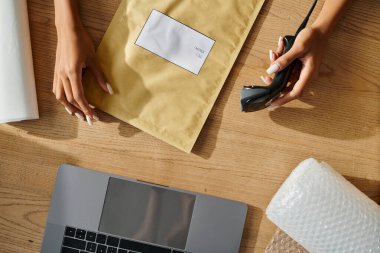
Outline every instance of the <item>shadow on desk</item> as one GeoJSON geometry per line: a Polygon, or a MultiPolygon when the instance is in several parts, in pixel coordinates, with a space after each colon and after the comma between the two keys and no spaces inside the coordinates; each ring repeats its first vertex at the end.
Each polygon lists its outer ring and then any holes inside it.
{"type": "Polygon", "coordinates": [[[40,252],[42,236],[44,231],[50,201],[50,197],[52,193],[58,167],[62,162],[77,164],[78,160],[69,155],[46,147],[23,137],[18,136],[17,133],[11,134],[0,130],[0,225],[0,229],[4,232],[0,236],[0,252],[40,252]]]}
{"type": "Polygon", "coordinates": [[[233,89],[236,88],[236,78],[238,77],[241,70],[241,64],[245,62],[257,38],[261,28],[272,4],[273,0],[268,0],[264,2],[263,8],[260,11],[242,49],[217,99],[210,114],[205,123],[192,151],[196,155],[206,159],[210,158],[216,146],[217,137],[221,124],[224,109],[233,89]]]}
{"type": "Polygon", "coordinates": [[[78,160],[69,154],[55,150],[23,137],[8,133],[0,130],[0,183],[16,186],[20,188],[30,189],[31,187],[35,191],[50,195],[53,189],[54,184],[58,167],[63,163],[78,164],[78,160]]]}
{"type": "MultiPolygon", "coordinates": [[[[376,98],[380,91],[380,87],[378,83],[379,76],[378,63],[380,53],[372,43],[373,39],[380,39],[375,31],[377,27],[373,25],[374,14],[369,13],[363,20],[362,10],[368,10],[368,1],[355,1],[329,41],[327,49],[321,67],[320,75],[317,80],[309,84],[304,94],[300,100],[308,105],[312,109],[292,108],[293,102],[270,113],[271,120],[280,125],[301,132],[318,136],[342,140],[360,139],[375,135],[377,129],[380,124],[380,101],[376,98]],[[363,22],[356,22],[359,18],[363,22]]],[[[380,1],[370,1],[373,9],[380,6],[380,1]]]]}
{"type": "Polygon", "coordinates": [[[318,136],[342,140],[362,139],[376,134],[376,129],[379,125],[379,103],[377,108],[369,105],[365,98],[360,98],[356,96],[354,90],[351,94],[343,90],[344,88],[337,89],[336,87],[331,87],[327,84],[317,83],[312,83],[312,92],[306,92],[300,100],[313,108],[308,109],[291,107],[291,103],[285,107],[281,107],[269,114],[271,119],[276,123],[282,126],[301,132],[318,136]]]}
{"type": "Polygon", "coordinates": [[[29,134],[35,136],[47,139],[56,140],[67,140],[76,138],[78,134],[78,124],[87,124],[84,122],[78,122],[78,119],[74,116],[68,115],[63,106],[59,105],[55,106],[50,106],[56,102],[53,93],[50,97],[50,101],[46,103],[40,103],[39,110],[40,115],[40,119],[36,120],[8,123],[12,126],[25,131],[29,134]]]}
{"type": "Polygon", "coordinates": [[[246,220],[245,229],[243,233],[242,241],[241,246],[240,253],[251,253],[253,248],[255,248],[259,231],[259,229],[264,213],[261,209],[250,205],[248,207],[248,212],[246,220]],[[252,245],[247,245],[247,242],[252,243],[252,245]]]}
{"type": "Polygon", "coordinates": [[[201,131],[193,148],[192,153],[205,159],[209,159],[211,156],[216,146],[217,138],[219,130],[221,125],[223,113],[224,108],[231,93],[233,88],[233,82],[231,75],[226,79],[227,80],[222,89],[215,104],[201,131]]]}
{"type": "Polygon", "coordinates": [[[361,191],[370,198],[380,205],[380,181],[370,180],[362,178],[352,177],[348,176],[344,176],[345,178],[361,191]]]}

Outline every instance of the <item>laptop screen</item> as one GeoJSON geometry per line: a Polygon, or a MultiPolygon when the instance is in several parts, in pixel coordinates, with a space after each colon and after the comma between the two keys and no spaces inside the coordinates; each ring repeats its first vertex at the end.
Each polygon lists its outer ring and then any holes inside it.
{"type": "Polygon", "coordinates": [[[124,180],[110,177],[106,195],[99,227],[99,231],[124,237],[179,249],[185,249],[188,234],[195,201],[196,196],[191,194],[184,193],[173,190],[124,180]]]}

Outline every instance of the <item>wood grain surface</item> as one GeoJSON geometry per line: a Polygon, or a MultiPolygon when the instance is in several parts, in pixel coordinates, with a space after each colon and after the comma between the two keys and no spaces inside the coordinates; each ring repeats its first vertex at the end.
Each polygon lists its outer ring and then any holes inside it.
{"type": "MultiPolygon", "coordinates": [[[[102,121],[91,128],[67,114],[51,94],[56,42],[53,1],[29,0],[28,4],[33,54],[40,114],[40,120],[0,125],[0,252],[15,253],[39,252],[46,222],[51,195],[58,166],[63,163],[67,163],[184,189],[232,199],[248,203],[249,210],[241,248],[242,253],[263,252],[275,231],[275,227],[265,216],[265,209],[273,195],[295,166],[304,159],[311,157],[326,161],[368,195],[380,203],[380,4],[379,0],[356,0],[343,18],[330,40],[323,61],[319,78],[311,83],[302,98],[274,112],[263,111],[247,114],[239,112],[239,95],[241,87],[246,84],[260,83],[260,77],[268,66],[268,49],[275,49],[279,35],[293,34],[308,10],[312,1],[267,0],[218,99],[196,144],[192,154],[188,155],[104,113],[98,112],[102,121]]],[[[118,5],[118,0],[81,0],[81,13],[85,26],[98,45],[118,5]]],[[[323,1],[320,1],[312,18],[320,11],[323,1]]]]}

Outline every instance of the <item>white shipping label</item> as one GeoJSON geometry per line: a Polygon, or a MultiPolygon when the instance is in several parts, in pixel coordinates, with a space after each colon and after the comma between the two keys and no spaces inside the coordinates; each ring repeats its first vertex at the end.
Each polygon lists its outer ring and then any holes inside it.
{"type": "Polygon", "coordinates": [[[198,75],[208,56],[215,42],[215,41],[195,30],[175,20],[156,10],[153,10],[141,32],[136,42],[137,45],[193,73],[198,75]]]}

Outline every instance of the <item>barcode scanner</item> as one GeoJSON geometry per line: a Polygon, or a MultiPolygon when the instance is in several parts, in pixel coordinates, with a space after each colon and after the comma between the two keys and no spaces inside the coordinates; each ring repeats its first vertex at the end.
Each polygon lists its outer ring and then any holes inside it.
{"type": "MultiPolygon", "coordinates": [[[[298,61],[294,61],[284,69],[276,74],[272,82],[269,86],[244,86],[241,92],[241,108],[243,112],[252,112],[264,109],[270,105],[272,101],[278,98],[287,86],[291,75],[297,62],[298,61]]],[[[283,54],[287,53],[292,47],[299,33],[305,28],[314,9],[316,5],[318,0],[315,0],[309,12],[294,36],[288,35],[284,37],[284,49],[283,54]]]]}

